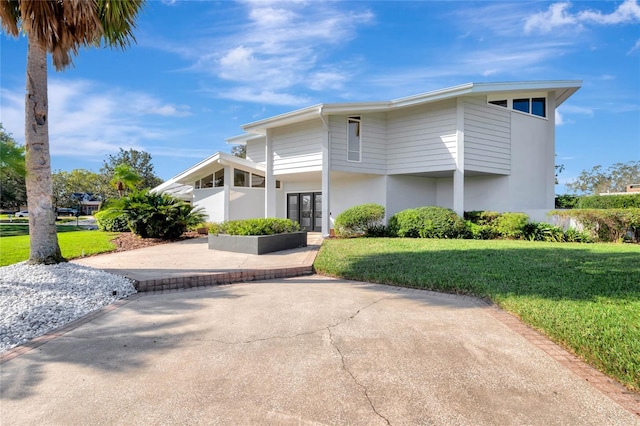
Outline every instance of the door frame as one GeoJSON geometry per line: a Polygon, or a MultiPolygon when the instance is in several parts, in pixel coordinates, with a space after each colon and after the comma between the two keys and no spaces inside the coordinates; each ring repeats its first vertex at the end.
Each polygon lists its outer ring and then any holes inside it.
{"type": "Polygon", "coordinates": [[[317,212],[316,205],[316,198],[322,199],[322,192],[316,191],[304,191],[300,192],[294,192],[286,193],[285,201],[286,203],[286,217],[295,221],[301,225],[301,229],[305,229],[309,232],[322,232],[321,220],[319,226],[316,226],[316,219],[322,217],[322,209],[317,212]],[[311,226],[307,227],[303,227],[301,223],[302,205],[301,201],[303,195],[311,195],[311,226]],[[292,196],[297,197],[298,211],[297,217],[291,218],[289,198],[292,196]],[[320,216],[316,216],[319,212],[320,216]]]}

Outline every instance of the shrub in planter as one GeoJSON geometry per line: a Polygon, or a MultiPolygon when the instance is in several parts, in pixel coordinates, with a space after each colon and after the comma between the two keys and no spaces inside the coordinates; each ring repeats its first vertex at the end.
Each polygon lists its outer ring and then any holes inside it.
{"type": "Polygon", "coordinates": [[[383,223],[385,212],[385,208],[379,204],[370,203],[355,206],[347,209],[338,215],[334,224],[336,235],[343,237],[368,236],[377,236],[385,233],[383,223]]]}
{"type": "Polygon", "coordinates": [[[256,218],[251,219],[228,221],[220,223],[214,223],[209,225],[209,234],[216,234],[242,235],[246,236],[253,235],[272,235],[276,234],[296,232],[300,230],[300,225],[293,220],[280,218],[256,218]]]}
{"type": "Polygon", "coordinates": [[[464,221],[452,210],[435,206],[429,206],[412,209],[407,209],[396,214],[389,220],[389,230],[399,237],[424,238],[463,238],[467,233],[464,221]]]}
{"type": "Polygon", "coordinates": [[[121,214],[113,216],[111,216],[104,211],[99,211],[94,214],[99,231],[112,232],[130,232],[127,220],[127,216],[125,214],[121,214]]]}

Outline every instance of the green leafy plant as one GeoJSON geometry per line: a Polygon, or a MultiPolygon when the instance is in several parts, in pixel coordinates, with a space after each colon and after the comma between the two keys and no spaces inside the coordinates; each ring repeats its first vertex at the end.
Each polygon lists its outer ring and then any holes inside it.
{"type": "Polygon", "coordinates": [[[560,209],[569,209],[576,208],[580,197],[576,195],[566,194],[561,195],[557,195],[555,198],[555,208],[560,209]]]}
{"type": "Polygon", "coordinates": [[[405,210],[393,215],[389,221],[389,232],[400,237],[419,238],[461,238],[467,235],[467,231],[464,221],[452,210],[441,207],[433,206],[428,206],[405,210]]]}
{"type": "Polygon", "coordinates": [[[624,209],[589,209],[555,210],[548,214],[564,218],[572,218],[584,227],[594,240],[605,242],[613,242],[624,241],[629,238],[634,241],[640,242],[640,208],[628,208],[624,209]]]}
{"type": "Polygon", "coordinates": [[[131,231],[143,238],[175,239],[181,236],[186,230],[196,226],[203,222],[206,216],[201,209],[194,209],[190,204],[170,195],[153,193],[146,190],[132,191],[129,195],[116,200],[109,200],[101,211],[107,220],[119,217],[126,217],[128,226],[131,231]]]}
{"type": "Polygon", "coordinates": [[[640,193],[636,194],[614,195],[596,195],[580,197],[576,207],[582,209],[617,209],[636,208],[640,208],[640,193]]]}
{"type": "Polygon", "coordinates": [[[503,238],[514,239],[519,239],[523,237],[524,233],[524,228],[528,221],[528,216],[523,213],[502,213],[494,220],[493,224],[497,233],[503,238]]]}
{"type": "Polygon", "coordinates": [[[216,234],[243,235],[245,236],[254,235],[271,235],[275,234],[296,232],[300,230],[300,225],[293,220],[280,218],[255,218],[253,219],[227,221],[220,223],[215,223],[209,224],[209,234],[216,234]]]}
{"type": "Polygon", "coordinates": [[[130,231],[127,219],[127,215],[123,213],[115,216],[106,214],[106,211],[99,211],[94,214],[99,231],[114,232],[128,232],[130,231]]]}
{"type": "Polygon", "coordinates": [[[379,204],[370,203],[355,206],[345,210],[337,216],[334,226],[336,235],[343,237],[350,237],[374,235],[378,236],[385,233],[383,223],[385,212],[385,208],[379,204]]]}
{"type": "Polygon", "coordinates": [[[524,238],[530,241],[560,242],[564,241],[564,232],[562,228],[554,225],[542,222],[539,223],[535,222],[527,223],[523,228],[523,234],[524,238]]]}

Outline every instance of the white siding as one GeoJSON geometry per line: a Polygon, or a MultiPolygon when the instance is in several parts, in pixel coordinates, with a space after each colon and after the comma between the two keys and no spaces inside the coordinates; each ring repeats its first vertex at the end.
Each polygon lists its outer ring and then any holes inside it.
{"type": "Polygon", "coordinates": [[[329,120],[330,124],[330,144],[331,170],[337,171],[358,172],[363,173],[384,174],[386,171],[386,116],[382,113],[361,115],[361,162],[351,162],[347,161],[347,116],[331,116],[329,120]]]}
{"type": "Polygon", "coordinates": [[[388,126],[387,135],[387,173],[392,174],[424,172],[446,170],[453,170],[455,166],[456,144],[456,100],[450,100],[412,108],[405,108],[389,113],[387,119],[388,126]]]}
{"type": "Polygon", "coordinates": [[[247,159],[257,163],[265,163],[265,139],[263,138],[261,139],[248,141],[246,145],[247,149],[247,159]]]}
{"type": "Polygon", "coordinates": [[[318,171],[322,169],[322,133],[323,131],[320,119],[274,129],[271,137],[273,149],[274,163],[274,175],[314,171],[318,171]]]}
{"type": "Polygon", "coordinates": [[[465,98],[464,103],[464,127],[465,137],[464,141],[465,157],[465,170],[502,174],[510,174],[511,150],[510,144],[511,136],[511,112],[505,108],[494,106],[488,106],[484,97],[482,98],[465,98]]]}

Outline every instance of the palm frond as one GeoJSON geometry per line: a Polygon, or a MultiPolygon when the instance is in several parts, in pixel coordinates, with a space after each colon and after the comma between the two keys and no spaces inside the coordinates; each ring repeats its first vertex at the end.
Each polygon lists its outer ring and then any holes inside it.
{"type": "Polygon", "coordinates": [[[132,31],[136,28],[135,21],[137,16],[144,4],[144,0],[130,0],[126,1],[112,0],[97,0],[97,13],[103,29],[102,40],[107,46],[114,47],[118,47],[123,49],[130,45],[132,41],[135,42],[135,37],[132,31]]]}
{"type": "Polygon", "coordinates": [[[0,0],[0,18],[3,29],[9,34],[17,37],[19,34],[20,12],[19,4],[18,0],[0,0]]]}

